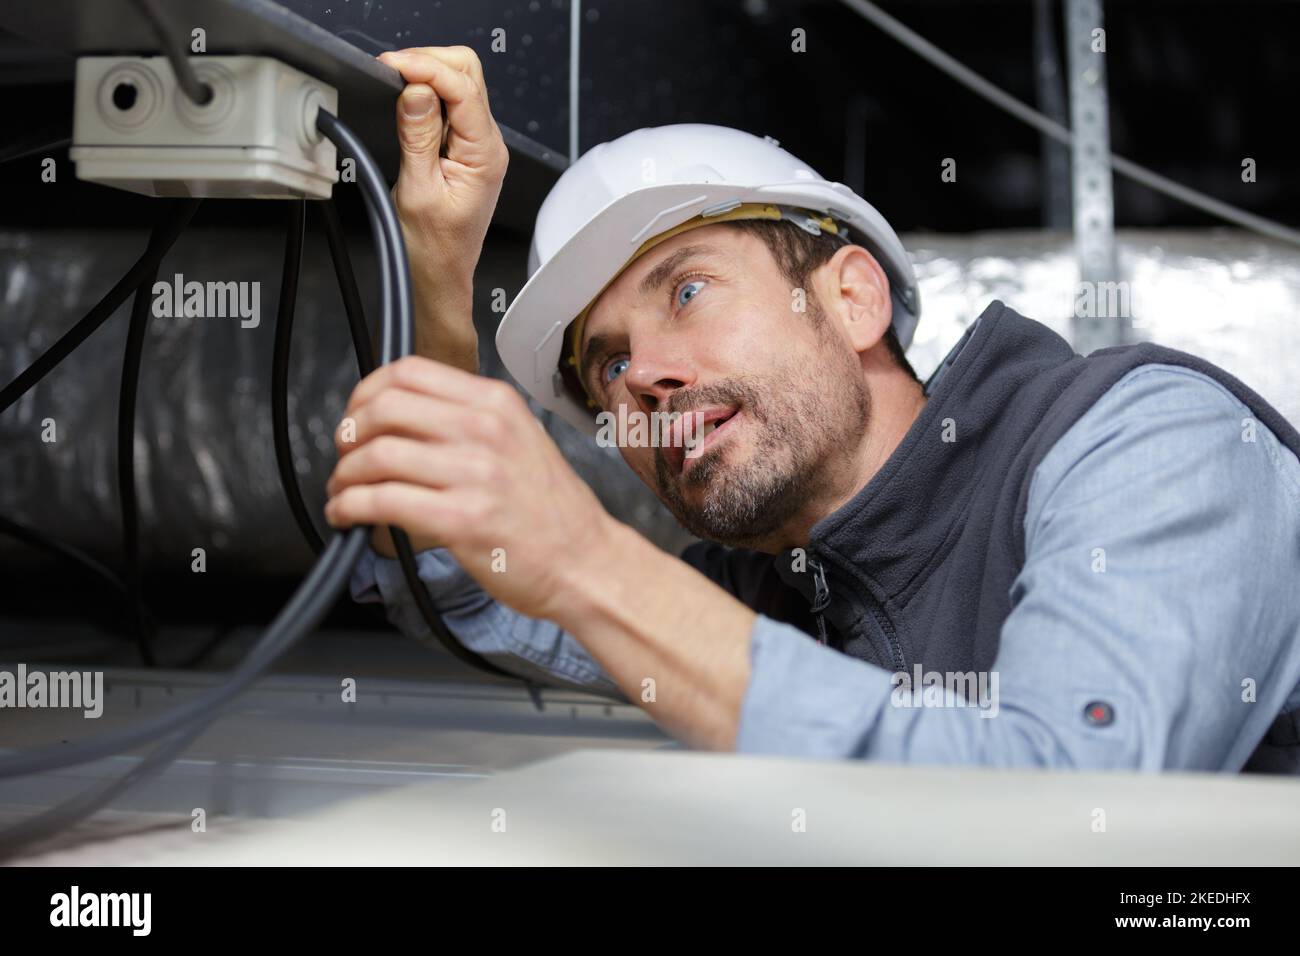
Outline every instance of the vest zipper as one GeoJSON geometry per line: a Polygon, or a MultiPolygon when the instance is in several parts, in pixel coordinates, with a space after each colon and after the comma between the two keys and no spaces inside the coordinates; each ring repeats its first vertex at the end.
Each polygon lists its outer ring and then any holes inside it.
{"type": "MultiPolygon", "coordinates": [[[[907,668],[893,623],[885,612],[869,595],[866,604],[872,621],[897,672],[906,672],[907,668]]],[[[823,613],[830,603],[830,590],[826,578],[824,566],[816,558],[808,557],[808,564],[813,569],[815,593],[811,609],[815,616],[819,633],[818,642],[824,645],[828,644],[827,631],[823,613]]]]}
{"type": "Polygon", "coordinates": [[[823,612],[830,602],[830,591],[826,580],[824,568],[820,562],[810,557],[808,561],[814,572],[815,595],[810,609],[815,615],[819,633],[818,642],[824,646],[828,643],[827,632],[823,612]]]}
{"type": "Polygon", "coordinates": [[[885,640],[886,646],[892,658],[892,662],[897,673],[905,673],[907,668],[893,623],[885,612],[883,608],[879,607],[874,600],[869,598],[867,604],[872,617],[885,640]]]}

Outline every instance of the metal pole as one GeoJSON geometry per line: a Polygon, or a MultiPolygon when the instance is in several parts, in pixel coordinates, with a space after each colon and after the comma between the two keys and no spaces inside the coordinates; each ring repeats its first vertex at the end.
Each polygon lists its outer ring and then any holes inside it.
{"type": "Polygon", "coordinates": [[[579,90],[580,86],[579,63],[581,8],[581,0],[571,0],[570,14],[569,115],[569,164],[575,163],[579,155],[579,90]]]}
{"type": "Polygon", "coordinates": [[[1066,0],[1066,21],[1072,144],[1073,229],[1080,273],[1080,283],[1072,319],[1073,347],[1082,354],[1128,340],[1127,297],[1117,282],[1117,264],[1114,240],[1114,216],[1109,134],[1108,104],[1101,0],[1066,0]]]}

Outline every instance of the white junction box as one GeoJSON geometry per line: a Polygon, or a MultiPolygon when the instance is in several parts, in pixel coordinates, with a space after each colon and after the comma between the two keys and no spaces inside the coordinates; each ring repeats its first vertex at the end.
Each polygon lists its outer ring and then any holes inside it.
{"type": "Polygon", "coordinates": [[[213,91],[209,102],[198,106],[179,88],[169,61],[164,57],[81,57],[77,62],[72,150],[78,178],[150,196],[260,198],[269,199],[328,198],[337,178],[335,146],[317,131],[315,120],[318,108],[337,114],[337,90],[273,58],[254,56],[206,56],[190,58],[198,79],[213,91]]]}

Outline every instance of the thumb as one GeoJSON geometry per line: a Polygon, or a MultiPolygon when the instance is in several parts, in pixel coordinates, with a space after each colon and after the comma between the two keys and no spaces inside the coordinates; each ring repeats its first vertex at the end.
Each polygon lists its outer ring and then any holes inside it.
{"type": "Polygon", "coordinates": [[[416,83],[406,86],[399,98],[397,108],[398,137],[402,153],[402,166],[404,171],[408,170],[420,180],[437,176],[439,171],[438,160],[444,125],[439,100],[431,85],[416,83]]]}

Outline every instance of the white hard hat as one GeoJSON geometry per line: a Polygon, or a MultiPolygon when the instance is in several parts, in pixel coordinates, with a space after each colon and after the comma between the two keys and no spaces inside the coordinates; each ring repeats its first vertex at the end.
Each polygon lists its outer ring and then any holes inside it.
{"type": "Polygon", "coordinates": [[[590,149],[562,174],[539,209],[529,255],[529,279],[504,315],[496,335],[497,349],[507,370],[538,402],[584,432],[596,433],[595,412],[577,398],[560,373],[566,329],[652,240],[695,219],[701,224],[754,216],[736,208],[764,208],[771,218],[789,218],[815,233],[822,227],[841,234],[872,252],[890,279],[895,330],[904,349],[910,343],[921,308],[912,264],[895,232],[874,208],[845,185],[825,179],[773,141],[730,128],[701,124],[680,124],[634,131],[590,149]],[[802,210],[818,216],[791,215],[802,210]]]}

